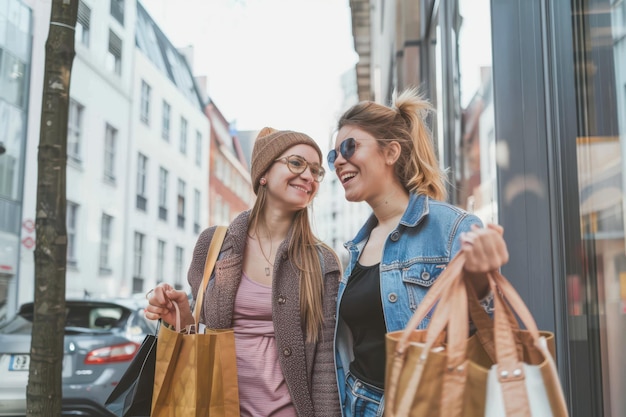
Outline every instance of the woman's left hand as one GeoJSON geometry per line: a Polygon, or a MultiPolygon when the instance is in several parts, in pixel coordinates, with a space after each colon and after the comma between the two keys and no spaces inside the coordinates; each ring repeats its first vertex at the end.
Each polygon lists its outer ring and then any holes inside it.
{"type": "Polygon", "coordinates": [[[484,229],[477,225],[472,225],[471,231],[462,233],[461,238],[461,250],[465,256],[465,262],[464,267],[467,272],[476,274],[480,274],[499,269],[503,265],[509,261],[509,255],[506,243],[503,237],[503,229],[500,225],[494,224],[489,224],[484,229]]]}

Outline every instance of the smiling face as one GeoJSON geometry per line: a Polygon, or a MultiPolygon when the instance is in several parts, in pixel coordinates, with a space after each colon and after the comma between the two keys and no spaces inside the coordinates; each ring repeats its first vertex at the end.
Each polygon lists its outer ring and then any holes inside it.
{"type": "Polygon", "coordinates": [[[319,184],[312,173],[309,165],[303,172],[299,174],[295,173],[290,170],[286,159],[280,159],[295,155],[304,159],[307,164],[312,164],[316,169],[322,165],[316,149],[311,146],[304,144],[298,144],[288,149],[276,158],[278,160],[273,163],[265,175],[267,182],[267,204],[278,205],[289,211],[297,211],[307,207],[314,197],[319,188],[319,184]]]}
{"type": "Polygon", "coordinates": [[[377,141],[372,135],[357,127],[346,125],[339,130],[335,143],[336,157],[334,162],[335,172],[343,186],[345,191],[345,198],[349,201],[355,202],[364,201],[371,203],[377,197],[384,193],[394,179],[393,165],[386,163],[390,160],[380,148],[377,141]],[[347,160],[339,151],[342,143],[350,138],[354,138],[356,142],[356,147],[353,154],[347,160]]]}

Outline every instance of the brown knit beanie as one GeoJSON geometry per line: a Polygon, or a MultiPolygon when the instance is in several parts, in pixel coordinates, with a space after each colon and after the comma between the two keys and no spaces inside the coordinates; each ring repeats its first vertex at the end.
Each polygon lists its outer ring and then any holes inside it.
{"type": "Polygon", "coordinates": [[[259,132],[254,145],[251,158],[251,177],[254,193],[258,194],[259,182],[261,177],[284,151],[298,144],[304,144],[312,146],[317,152],[322,162],[322,153],[317,143],[310,137],[303,133],[288,130],[284,131],[280,131],[269,127],[265,127],[259,132]]]}

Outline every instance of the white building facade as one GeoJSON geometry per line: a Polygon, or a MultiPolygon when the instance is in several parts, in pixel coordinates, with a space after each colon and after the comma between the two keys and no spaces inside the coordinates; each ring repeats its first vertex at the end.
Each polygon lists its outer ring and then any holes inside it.
{"type": "Polygon", "coordinates": [[[185,57],[174,48],[140,4],[138,4],[137,26],[137,43],[133,80],[133,106],[131,110],[132,142],[128,196],[128,223],[125,228],[127,242],[131,243],[125,256],[125,268],[132,277],[130,293],[140,293],[162,281],[175,285],[179,288],[187,288],[187,270],[198,234],[208,225],[209,120],[204,113],[201,95],[196,86],[185,57]]]}
{"type": "MultiPolygon", "coordinates": [[[[198,230],[205,226],[208,201],[208,140],[209,123],[202,110],[203,104],[185,60],[158,29],[158,49],[168,61],[164,66],[153,63],[142,43],[135,39],[146,38],[142,32],[156,26],[137,1],[112,1],[81,0],[76,28],[76,55],[72,68],[68,130],[67,205],[68,259],[66,277],[67,297],[94,297],[127,296],[145,291],[161,279],[174,284],[182,274],[182,282],[186,283],[186,271],[198,230]],[[164,108],[168,109],[169,138],[165,138],[164,108]],[[138,11],[148,25],[138,24],[138,11]],[[186,136],[181,133],[183,123],[186,127],[186,136]]],[[[37,184],[37,155],[45,50],[50,14],[50,2],[25,0],[33,12],[33,45],[22,215],[22,223],[35,222],[37,184]]],[[[15,293],[9,292],[9,305],[32,300],[34,279],[34,249],[21,245],[15,293]]],[[[20,237],[36,239],[34,233],[22,228],[20,237]]]]}

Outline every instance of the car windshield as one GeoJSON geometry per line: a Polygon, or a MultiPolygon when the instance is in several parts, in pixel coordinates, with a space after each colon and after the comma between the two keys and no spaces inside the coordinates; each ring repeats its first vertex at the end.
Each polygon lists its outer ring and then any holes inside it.
{"type": "MultiPolygon", "coordinates": [[[[111,329],[117,327],[123,327],[130,314],[130,310],[124,307],[112,304],[101,304],[79,303],[80,304],[66,303],[66,309],[67,313],[65,326],[97,330],[111,329]]],[[[27,304],[22,307],[17,315],[0,327],[0,333],[7,334],[31,334],[33,315],[33,304],[27,304]]]]}
{"type": "Polygon", "coordinates": [[[0,327],[0,334],[31,334],[32,322],[28,320],[21,316],[18,315],[0,327]]]}

